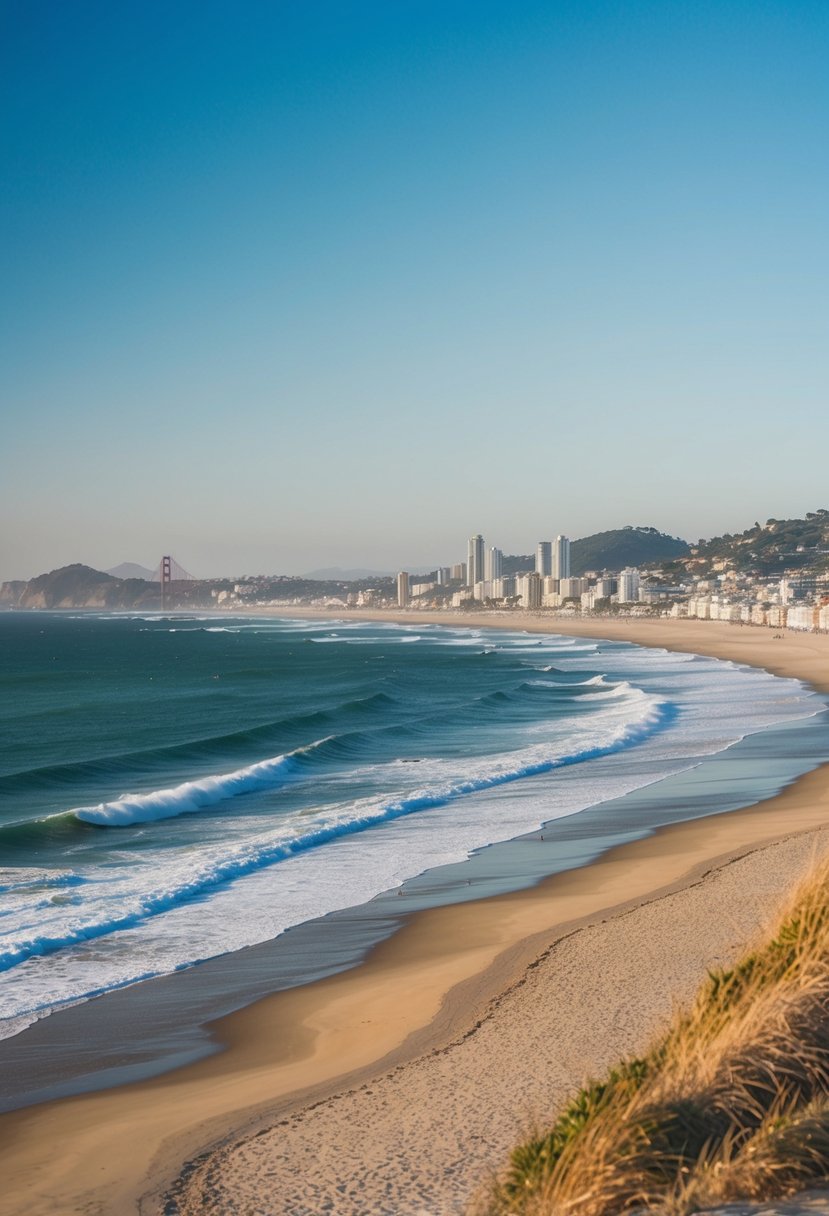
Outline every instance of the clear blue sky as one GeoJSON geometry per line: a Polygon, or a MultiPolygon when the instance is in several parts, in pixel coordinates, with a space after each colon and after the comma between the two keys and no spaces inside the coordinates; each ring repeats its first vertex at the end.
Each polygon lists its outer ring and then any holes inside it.
{"type": "Polygon", "coordinates": [[[2,396],[0,577],[25,577],[77,559],[102,568],[128,559],[152,566],[167,551],[195,573],[298,572],[322,565],[393,567],[460,560],[472,531],[511,551],[528,551],[539,538],[640,522],[693,538],[829,505],[829,163],[829,6],[824,2],[584,0],[316,2],[0,0],[0,88],[2,92],[0,392],[2,396]]]}

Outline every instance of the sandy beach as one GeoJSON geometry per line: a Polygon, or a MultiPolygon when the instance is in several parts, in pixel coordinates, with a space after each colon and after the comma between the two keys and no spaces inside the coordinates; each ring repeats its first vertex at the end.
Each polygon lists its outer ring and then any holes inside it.
{"type": "MultiPolygon", "coordinates": [[[[709,967],[736,957],[773,915],[779,902],[815,857],[829,849],[829,767],[823,767],[756,807],[676,825],[611,851],[590,866],[545,880],[531,890],[416,914],[359,967],[315,984],[273,995],[213,1025],[224,1052],[151,1081],[45,1104],[0,1117],[1,1213],[270,1213],[410,1216],[461,1213],[521,1132],[549,1118],[564,1096],[589,1074],[644,1046],[678,1001],[691,994],[709,967]]],[[[521,628],[615,639],[724,658],[804,680],[829,693],[829,637],[791,634],[707,622],[542,620],[477,614],[467,618],[417,612],[379,618],[521,628]]]]}

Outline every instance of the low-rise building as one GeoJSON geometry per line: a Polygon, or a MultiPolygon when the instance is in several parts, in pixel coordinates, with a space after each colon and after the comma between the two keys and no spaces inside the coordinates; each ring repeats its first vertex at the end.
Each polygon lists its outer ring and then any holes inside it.
{"type": "Polygon", "coordinates": [[[806,603],[804,604],[791,604],[788,608],[786,622],[787,627],[791,629],[810,632],[814,630],[819,620],[819,611],[814,604],[806,603]]]}

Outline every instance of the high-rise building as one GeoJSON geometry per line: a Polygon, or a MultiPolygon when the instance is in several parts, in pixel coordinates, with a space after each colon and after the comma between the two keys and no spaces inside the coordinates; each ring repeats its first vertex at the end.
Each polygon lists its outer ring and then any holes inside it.
{"type": "Polygon", "coordinates": [[[544,577],[552,575],[552,542],[548,541],[539,541],[536,549],[535,572],[544,577]]]}
{"type": "Polygon", "coordinates": [[[410,580],[408,572],[399,572],[397,576],[397,602],[399,607],[404,608],[409,605],[410,597],[410,580]]]}
{"type": "Polygon", "coordinates": [[[484,539],[482,535],[477,534],[468,541],[467,577],[466,578],[467,586],[474,587],[477,582],[484,581],[484,539]]]}
{"type": "Polygon", "coordinates": [[[552,576],[557,579],[570,578],[570,539],[562,535],[558,535],[553,543],[552,556],[552,576]]]}
{"type": "Polygon", "coordinates": [[[450,579],[454,582],[466,582],[466,563],[454,563],[450,568],[450,579]]]}
{"type": "Polygon", "coordinates": [[[451,576],[451,569],[447,566],[442,566],[437,568],[436,581],[439,586],[446,586],[449,584],[451,576]]]}
{"type": "Polygon", "coordinates": [[[618,577],[618,588],[617,597],[619,603],[630,603],[637,602],[639,598],[640,574],[639,569],[628,567],[621,571],[618,577]]]}
{"type": "Polygon", "coordinates": [[[493,546],[486,550],[484,566],[485,567],[484,574],[486,581],[493,581],[502,578],[503,553],[500,549],[493,546]]]}

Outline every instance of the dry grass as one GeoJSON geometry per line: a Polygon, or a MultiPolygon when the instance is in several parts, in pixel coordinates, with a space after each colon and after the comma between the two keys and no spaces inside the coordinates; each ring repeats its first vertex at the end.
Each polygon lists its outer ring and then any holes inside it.
{"type": "Polygon", "coordinates": [[[548,1133],[536,1136],[514,1149],[509,1164],[479,1209],[493,1216],[601,1216],[638,1210],[680,1216],[699,1208],[743,1198],[769,1199],[784,1196],[829,1176],[829,863],[822,863],[797,891],[773,935],[731,970],[712,973],[690,1009],[678,1013],[664,1036],[642,1058],[623,1062],[602,1081],[592,1083],[577,1094],[548,1133]]]}

